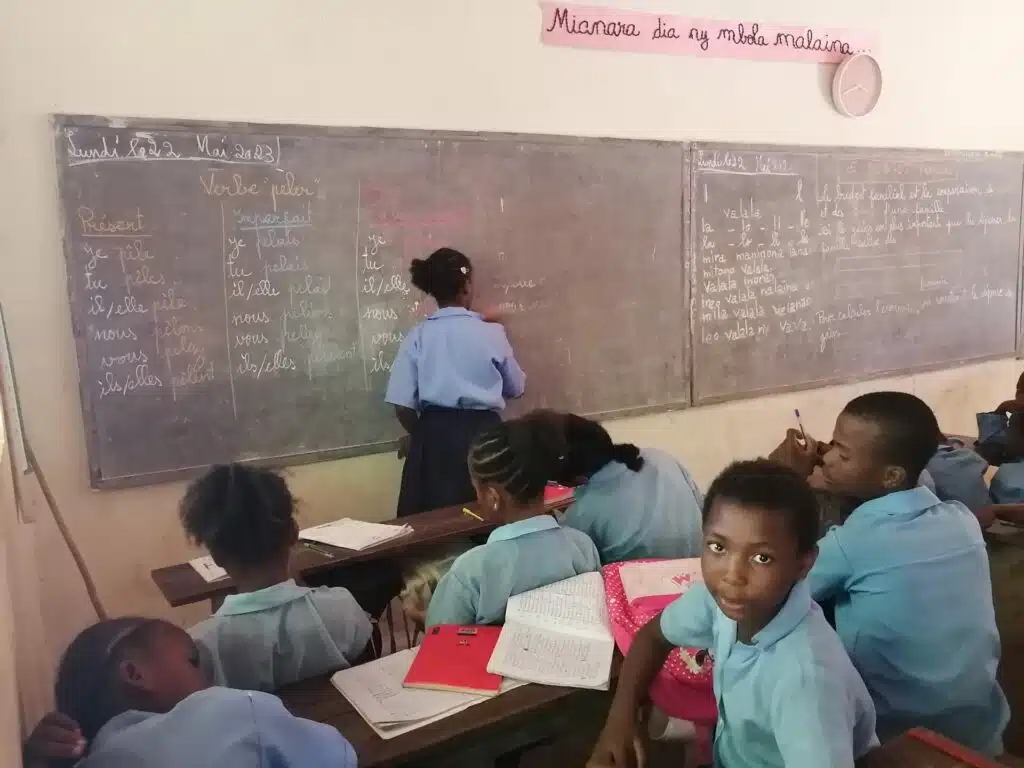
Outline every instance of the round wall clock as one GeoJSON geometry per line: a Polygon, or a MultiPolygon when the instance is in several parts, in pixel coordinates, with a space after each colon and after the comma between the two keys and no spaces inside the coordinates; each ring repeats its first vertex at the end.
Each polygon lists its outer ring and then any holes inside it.
{"type": "Polygon", "coordinates": [[[835,108],[842,114],[848,117],[861,117],[870,113],[878,103],[882,87],[882,75],[880,67],[876,59],[868,53],[860,53],[848,57],[837,66],[832,85],[832,97],[835,108]]]}

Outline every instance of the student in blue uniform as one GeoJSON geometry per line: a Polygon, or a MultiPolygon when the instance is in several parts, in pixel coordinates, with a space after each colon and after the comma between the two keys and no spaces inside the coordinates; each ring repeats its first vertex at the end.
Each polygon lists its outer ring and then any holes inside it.
{"type": "Polygon", "coordinates": [[[335,728],[292,716],[277,698],[265,693],[209,687],[199,665],[199,649],[183,630],[159,620],[128,618],[100,622],[79,634],[62,657],[56,678],[56,705],[61,714],[48,716],[26,743],[28,766],[43,766],[49,756],[82,757],[77,768],[176,768],[189,767],[248,768],[255,766],[301,766],[305,768],[355,768],[358,762],[351,746],[335,728]],[[65,750],[54,731],[64,729],[65,750]]]}
{"type": "Polygon", "coordinates": [[[298,535],[294,499],[283,477],[270,470],[239,465],[217,466],[190,486],[181,504],[181,520],[190,539],[204,547],[233,580],[238,592],[227,596],[215,614],[189,631],[207,652],[215,684],[251,690],[273,691],[289,683],[348,667],[362,655],[372,634],[369,618],[347,589],[340,587],[306,588],[289,577],[289,557],[298,535]]]}
{"type": "Polygon", "coordinates": [[[933,481],[933,490],[941,501],[959,501],[977,515],[990,503],[989,488],[985,480],[985,474],[989,466],[987,461],[977,452],[941,435],[938,450],[928,462],[925,472],[929,474],[933,481]]]}
{"type": "Polygon", "coordinates": [[[702,547],[701,522],[702,494],[688,473],[673,456],[655,449],[640,449],[631,444],[615,444],[601,423],[572,414],[563,414],[541,411],[528,416],[537,419],[549,419],[560,425],[564,432],[567,451],[551,469],[552,479],[566,486],[575,487],[575,498],[562,520],[563,524],[586,533],[594,541],[604,564],[644,558],[690,558],[699,556],[702,547]]]}
{"type": "Polygon", "coordinates": [[[812,599],[805,577],[815,561],[819,506],[806,481],[792,471],[766,460],[734,463],[713,482],[705,499],[701,565],[704,583],[690,589],[638,633],[623,664],[606,724],[588,766],[615,768],[630,765],[637,732],[637,713],[673,646],[708,648],[714,653],[714,687],[719,713],[714,742],[715,766],[757,766],[761,768],[853,768],[855,760],[877,746],[874,709],[868,693],[839,640],[812,599]]]}
{"type": "Polygon", "coordinates": [[[816,443],[792,430],[773,456],[807,475],[820,459],[826,487],[862,502],[841,526],[833,528],[819,543],[819,557],[808,578],[815,600],[835,599],[836,629],[874,699],[878,717],[878,733],[883,742],[914,726],[924,726],[989,756],[998,755],[1009,714],[1007,702],[995,678],[1001,650],[993,606],[988,556],[977,518],[959,502],[942,502],[929,489],[916,485],[919,474],[936,452],[939,430],[933,411],[916,396],[897,392],[873,392],[850,401],[836,422],[831,449],[819,459],[816,443]]]}
{"type": "Polygon", "coordinates": [[[470,449],[468,463],[478,499],[478,511],[487,518],[504,523],[490,534],[486,544],[475,547],[458,557],[437,585],[430,599],[426,614],[426,627],[442,624],[499,624],[504,621],[507,602],[511,596],[601,568],[595,544],[584,533],[560,525],[545,509],[543,496],[552,462],[566,451],[560,430],[548,421],[516,420],[499,425],[477,437],[470,449]]]}
{"type": "Polygon", "coordinates": [[[472,265],[464,253],[443,247],[424,260],[414,259],[410,271],[413,285],[436,300],[439,309],[410,331],[393,362],[385,400],[395,407],[398,419],[409,436],[398,506],[398,516],[470,502],[475,496],[466,465],[466,454],[474,437],[499,423],[507,399],[523,395],[526,377],[516,361],[503,327],[471,310],[474,298],[472,265]]]}

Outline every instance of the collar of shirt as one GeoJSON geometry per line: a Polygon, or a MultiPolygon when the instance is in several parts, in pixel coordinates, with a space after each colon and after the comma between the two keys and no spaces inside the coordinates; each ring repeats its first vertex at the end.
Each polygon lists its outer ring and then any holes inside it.
{"type": "Polygon", "coordinates": [[[918,486],[911,489],[895,492],[866,502],[857,507],[852,514],[867,516],[877,515],[882,516],[891,516],[905,514],[915,515],[929,508],[942,503],[932,490],[924,486],[918,486]]]}
{"type": "Polygon", "coordinates": [[[559,523],[551,516],[546,514],[529,518],[504,525],[496,529],[489,535],[487,543],[509,540],[537,532],[559,528],[559,523]]]}
{"type": "Polygon", "coordinates": [[[299,587],[292,578],[279,584],[253,592],[227,595],[222,605],[215,615],[220,616],[226,616],[260,612],[269,609],[274,608],[304,597],[312,591],[309,587],[299,587]]]}
{"type": "Polygon", "coordinates": [[[115,738],[118,734],[143,722],[154,716],[154,713],[132,710],[128,710],[110,719],[98,732],[89,745],[90,752],[96,753],[103,749],[110,740],[115,738]]]}
{"type": "Polygon", "coordinates": [[[589,487],[595,487],[602,484],[606,484],[615,481],[626,472],[630,471],[625,465],[618,461],[612,460],[590,477],[588,481],[577,489],[577,494],[586,492],[589,487]]]}
{"type": "MultiPolygon", "coordinates": [[[[770,648],[791,633],[808,614],[812,606],[812,601],[810,589],[805,579],[793,586],[786,600],[774,618],[752,638],[752,643],[747,647],[759,651],[764,651],[770,648]]],[[[736,622],[727,619],[733,632],[731,645],[736,646],[742,645],[735,639],[736,622]]]]}
{"type": "Polygon", "coordinates": [[[442,318],[463,316],[464,317],[481,318],[481,314],[466,309],[462,307],[445,307],[437,310],[428,316],[426,320],[433,320],[442,318]]]}

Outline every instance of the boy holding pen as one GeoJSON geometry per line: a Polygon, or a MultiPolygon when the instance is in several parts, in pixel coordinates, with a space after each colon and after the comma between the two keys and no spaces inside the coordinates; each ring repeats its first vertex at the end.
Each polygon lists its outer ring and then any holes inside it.
{"type": "Polygon", "coordinates": [[[884,740],[921,725],[991,757],[1002,752],[1002,734],[1009,718],[1008,704],[995,678],[1001,651],[992,598],[988,556],[977,518],[962,503],[942,501],[916,481],[938,447],[940,431],[933,411],[919,398],[902,392],[874,392],[851,400],[837,420],[830,449],[821,456],[816,441],[793,430],[771,456],[807,477],[818,467],[826,489],[860,501],[843,525],[833,527],[819,543],[819,556],[807,579],[815,601],[835,600],[836,629],[873,698],[878,715],[878,734],[884,740]]]}

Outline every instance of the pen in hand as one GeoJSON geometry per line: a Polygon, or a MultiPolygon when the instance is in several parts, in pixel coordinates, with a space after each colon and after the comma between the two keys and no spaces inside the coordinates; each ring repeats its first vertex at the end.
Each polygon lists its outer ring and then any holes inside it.
{"type": "Polygon", "coordinates": [[[804,445],[808,444],[806,433],[801,419],[800,413],[798,409],[793,409],[796,417],[797,423],[800,433],[801,440],[803,441],[804,445]]]}

